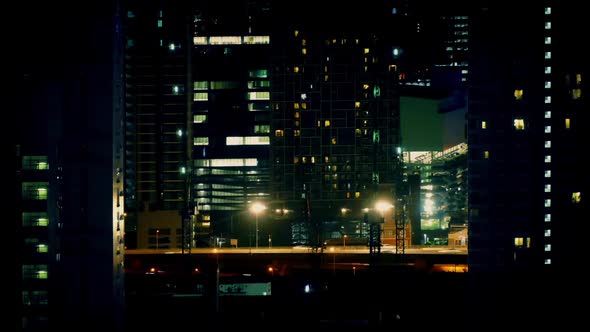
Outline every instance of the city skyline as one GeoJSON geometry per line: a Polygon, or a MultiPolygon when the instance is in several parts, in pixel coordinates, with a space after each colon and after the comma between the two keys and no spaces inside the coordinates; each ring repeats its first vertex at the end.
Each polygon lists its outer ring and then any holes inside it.
{"type": "MultiPolygon", "coordinates": [[[[109,1],[90,5],[20,3],[9,40],[16,39],[6,88],[2,92],[18,131],[10,141],[16,173],[13,227],[18,239],[14,299],[19,306],[14,321],[21,331],[90,323],[109,330],[123,330],[125,299],[126,249],[152,250],[156,261],[160,250],[192,251],[205,262],[209,248],[312,247],[310,262],[319,279],[336,286],[336,255],[330,248],[366,246],[370,269],[361,277],[377,280],[383,253],[404,261],[418,249],[431,246],[467,250],[468,275],[462,300],[469,324],[478,324],[491,316],[477,308],[490,308],[517,320],[518,327],[535,318],[509,299],[520,294],[537,313],[552,313],[556,302],[581,289],[583,278],[574,268],[580,266],[589,181],[583,152],[588,136],[586,90],[588,52],[581,36],[588,24],[581,10],[572,3],[548,0],[534,4],[476,2],[466,8],[454,1],[433,6],[424,1],[388,0],[354,5],[241,1],[230,4],[220,1],[109,1]],[[324,275],[330,258],[333,277],[324,275]],[[563,285],[556,273],[572,280],[563,285]],[[504,303],[506,311],[489,303],[504,303]]],[[[202,287],[204,298],[213,297],[214,265],[207,265],[202,287]]],[[[423,270],[418,259],[409,263],[416,273],[423,270]]],[[[271,269],[273,277],[291,276],[271,269]]],[[[223,251],[221,265],[230,257],[223,251]]]]}

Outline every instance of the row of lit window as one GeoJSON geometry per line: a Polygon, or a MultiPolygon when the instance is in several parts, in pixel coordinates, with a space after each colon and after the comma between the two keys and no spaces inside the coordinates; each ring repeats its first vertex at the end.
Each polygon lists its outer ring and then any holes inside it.
{"type": "Polygon", "coordinates": [[[47,156],[23,156],[22,159],[22,169],[25,170],[48,170],[49,168],[48,160],[47,156]]]}
{"type": "MultiPolygon", "coordinates": [[[[551,36],[546,36],[544,42],[544,43],[549,50],[544,51],[544,58],[549,63],[552,58],[550,49],[552,42],[551,36]]],[[[550,221],[551,216],[550,212],[551,204],[551,198],[544,198],[545,216],[545,222],[550,221]]],[[[544,235],[547,241],[549,241],[551,234],[551,228],[546,228],[544,235]]],[[[551,184],[546,183],[544,187],[544,193],[551,194],[551,184]]],[[[547,34],[551,33],[550,29],[551,23],[548,19],[545,23],[545,29],[547,34]]],[[[551,126],[548,122],[544,129],[545,134],[551,134],[551,126]]],[[[546,104],[551,104],[551,96],[546,94],[544,102],[546,104]]],[[[551,244],[546,242],[544,250],[546,252],[551,252],[551,244]]],[[[570,118],[565,118],[565,125],[566,129],[570,129],[570,118]]],[[[578,99],[581,94],[576,92],[572,91],[572,99],[578,99]]],[[[551,66],[549,65],[545,67],[545,74],[551,74],[551,66]]],[[[545,89],[551,89],[551,81],[549,80],[545,82],[545,89]]],[[[549,149],[551,146],[551,141],[546,139],[544,147],[549,149]]],[[[549,182],[550,170],[546,169],[545,172],[545,177],[549,182]]],[[[551,155],[545,155],[545,163],[551,162],[551,155]]],[[[551,12],[551,7],[546,7],[545,12],[548,16],[551,12]]],[[[550,258],[545,258],[545,264],[551,264],[550,258]]],[[[548,120],[550,117],[545,116],[548,120]]],[[[550,91],[546,92],[550,94],[550,91]]]]}
{"type": "Polygon", "coordinates": [[[270,44],[270,36],[253,36],[250,35],[246,36],[197,36],[193,37],[193,41],[194,45],[243,45],[266,44],[270,44]]]}
{"type": "MultiPolygon", "coordinates": [[[[514,119],[513,121],[513,125],[516,130],[525,130],[526,126],[525,125],[525,120],[523,119],[514,119]]],[[[564,128],[567,129],[571,129],[571,119],[569,118],[565,118],[564,121],[564,128]]],[[[488,125],[487,121],[481,121],[481,129],[488,129],[488,125]]],[[[547,133],[551,133],[551,127],[552,126],[548,125],[544,127],[544,132],[547,133]]],[[[551,118],[551,112],[546,110],[545,114],[545,118],[547,119],[551,118]]]]}

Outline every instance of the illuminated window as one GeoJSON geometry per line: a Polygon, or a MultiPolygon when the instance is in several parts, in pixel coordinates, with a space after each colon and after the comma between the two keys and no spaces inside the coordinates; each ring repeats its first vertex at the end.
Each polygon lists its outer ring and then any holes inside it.
{"type": "Polygon", "coordinates": [[[487,129],[487,125],[486,121],[481,121],[481,128],[483,129],[487,129]]]}
{"type": "Polygon", "coordinates": [[[549,208],[547,207],[551,207],[551,199],[545,199],[544,202],[544,207],[549,208]]]}
{"type": "Polygon", "coordinates": [[[520,237],[515,237],[514,239],[514,243],[515,247],[523,247],[524,245],[524,238],[520,237]]]}
{"type": "Polygon", "coordinates": [[[545,52],[545,59],[551,59],[551,53],[552,52],[549,51],[545,52]]]}
{"type": "Polygon", "coordinates": [[[299,129],[295,129],[294,132],[294,136],[299,136],[301,135],[301,131],[299,129]]]}
{"type": "Polygon", "coordinates": [[[576,100],[581,98],[581,92],[582,90],[578,88],[574,89],[572,89],[572,97],[575,101],[576,100]]]}
{"type": "Polygon", "coordinates": [[[302,42],[302,46],[306,46],[306,39],[302,39],[301,44],[302,42]]]}
{"type": "Polygon", "coordinates": [[[489,159],[489,155],[490,155],[489,151],[485,150],[487,151],[484,151],[484,159],[489,159]]]}
{"type": "Polygon", "coordinates": [[[551,220],[551,214],[545,214],[544,219],[545,222],[550,222],[551,220]]]}
{"type": "Polygon", "coordinates": [[[570,129],[570,118],[565,118],[565,129],[570,129]]]}
{"type": "Polygon", "coordinates": [[[551,231],[550,229],[546,229],[544,233],[545,238],[546,237],[550,237],[551,235],[551,231]]]}
{"type": "Polygon", "coordinates": [[[545,265],[550,265],[551,263],[551,259],[547,258],[549,259],[545,259],[544,262],[545,265]]]}
{"type": "Polygon", "coordinates": [[[545,87],[546,89],[550,89],[551,87],[551,81],[545,81],[545,87]]]}
{"type": "Polygon", "coordinates": [[[194,90],[207,90],[209,85],[209,82],[207,81],[195,81],[194,84],[194,90]]]}
{"type": "Polygon", "coordinates": [[[294,69],[294,73],[299,73],[300,69],[298,66],[295,66],[294,69]]]}
{"type": "Polygon", "coordinates": [[[47,253],[48,251],[48,246],[45,244],[38,244],[36,247],[36,251],[39,253],[47,253]]]}
{"type": "Polygon", "coordinates": [[[299,34],[299,31],[298,30],[294,30],[294,35],[296,38],[299,34]]]}
{"type": "Polygon", "coordinates": [[[325,127],[329,127],[330,125],[330,120],[326,120],[325,119],[324,124],[325,127]]]}
{"type": "Polygon", "coordinates": [[[576,203],[576,204],[581,202],[581,192],[575,192],[573,193],[572,194],[572,203],[576,203]]]}
{"type": "Polygon", "coordinates": [[[160,28],[163,26],[163,21],[160,19],[158,19],[157,22],[157,27],[160,28]]]}
{"type": "Polygon", "coordinates": [[[316,161],[316,160],[315,156],[311,156],[311,162],[313,165],[316,161]]]}
{"type": "Polygon", "coordinates": [[[358,108],[356,109],[360,108],[361,104],[359,101],[356,101],[355,104],[355,108],[358,108]]]}
{"type": "Polygon", "coordinates": [[[551,37],[545,37],[545,43],[546,45],[550,45],[551,43],[551,37]]]}
{"type": "Polygon", "coordinates": [[[299,119],[300,117],[300,113],[299,112],[295,112],[294,114],[294,118],[299,119]]]}
{"type": "Polygon", "coordinates": [[[551,117],[551,111],[545,111],[544,116],[545,119],[550,119],[551,117]]]}
{"type": "Polygon", "coordinates": [[[329,75],[324,75],[324,81],[328,81],[329,77],[329,75]]]}
{"type": "Polygon", "coordinates": [[[275,111],[276,110],[280,110],[280,103],[275,103],[274,106],[275,111]]]}
{"type": "Polygon", "coordinates": [[[48,157],[46,156],[23,156],[22,159],[22,169],[25,170],[48,170],[49,168],[48,161],[48,157]]]}
{"type": "Polygon", "coordinates": [[[49,225],[49,221],[48,214],[47,212],[23,212],[22,215],[22,226],[25,227],[45,227],[49,225]]]}
{"type": "Polygon", "coordinates": [[[302,110],[303,108],[304,110],[307,109],[307,103],[301,103],[302,110]]]}
{"type": "Polygon", "coordinates": [[[355,129],[355,133],[356,137],[361,137],[362,135],[361,129],[357,129],[359,128],[355,129]]]}
{"type": "Polygon", "coordinates": [[[551,178],[551,170],[545,170],[544,175],[545,178],[551,178]]]}
{"type": "Polygon", "coordinates": [[[270,44],[270,36],[243,36],[243,43],[246,44],[270,44]]]}
{"type": "Polygon", "coordinates": [[[249,73],[249,77],[254,78],[268,78],[268,70],[264,69],[260,69],[256,70],[250,70],[249,73]]]}
{"type": "Polygon", "coordinates": [[[551,148],[551,141],[547,140],[549,141],[545,141],[544,147],[547,148],[551,148]]]}
{"type": "Polygon", "coordinates": [[[207,101],[208,99],[208,93],[199,93],[195,92],[194,95],[193,101],[207,101]]]}
{"type": "Polygon", "coordinates": [[[293,104],[294,109],[299,109],[300,108],[300,104],[297,102],[293,104]]]}
{"type": "Polygon", "coordinates": [[[351,193],[350,192],[346,192],[346,197],[348,200],[351,196],[351,193]]]}
{"type": "Polygon", "coordinates": [[[270,125],[254,125],[254,133],[270,133],[270,125]]]}
{"type": "Polygon", "coordinates": [[[355,198],[360,198],[361,194],[358,190],[356,193],[355,191],[355,198]]]}
{"type": "Polygon", "coordinates": [[[193,123],[206,123],[207,121],[207,115],[194,115],[193,118],[193,123]]]}
{"type": "Polygon", "coordinates": [[[551,126],[545,126],[544,132],[547,133],[551,133],[551,126]]]}
{"type": "Polygon", "coordinates": [[[200,145],[205,145],[205,146],[209,144],[209,138],[207,137],[194,137],[194,144],[195,146],[200,145]]]}
{"type": "Polygon", "coordinates": [[[307,53],[307,52],[306,48],[302,48],[301,53],[303,54],[301,55],[306,55],[307,53]]]}
{"type": "Polygon", "coordinates": [[[331,143],[332,145],[336,145],[337,143],[337,139],[336,137],[332,137],[331,139],[331,143]]]}
{"type": "Polygon", "coordinates": [[[363,90],[367,90],[369,87],[369,85],[367,84],[363,84],[363,90]]]}
{"type": "Polygon", "coordinates": [[[551,28],[551,22],[545,22],[545,29],[550,30],[551,28]]]}
{"type": "Polygon", "coordinates": [[[581,75],[582,74],[576,74],[576,84],[579,85],[580,85],[582,80],[581,75]]]}
{"type": "Polygon", "coordinates": [[[524,119],[514,119],[513,124],[515,129],[518,130],[524,130],[525,128],[525,126],[524,119]]]}
{"type": "Polygon", "coordinates": [[[284,135],[284,131],[282,130],[275,130],[275,136],[278,137],[283,137],[284,135]]]}
{"type": "Polygon", "coordinates": [[[299,158],[300,157],[296,156],[294,158],[294,164],[298,164],[299,162],[299,158]]]}
{"type": "Polygon", "coordinates": [[[364,48],[364,54],[368,54],[370,51],[370,49],[368,48],[364,48]]]}
{"type": "Polygon", "coordinates": [[[551,251],[551,244],[546,244],[544,247],[544,251],[549,252],[547,251],[551,251]]]}
{"type": "Polygon", "coordinates": [[[270,100],[270,92],[266,91],[249,91],[247,94],[247,99],[250,100],[270,100]]]}
{"type": "Polygon", "coordinates": [[[545,104],[550,104],[551,102],[551,96],[545,96],[545,104]]]}
{"type": "Polygon", "coordinates": [[[544,192],[549,193],[551,192],[551,184],[545,184],[544,188],[544,192]]]}
{"type": "Polygon", "coordinates": [[[546,155],[544,158],[545,163],[551,163],[551,155],[546,155]]]}
{"type": "Polygon", "coordinates": [[[518,90],[514,90],[514,96],[516,100],[521,100],[523,96],[523,90],[521,89],[516,89],[518,90]]]}
{"type": "Polygon", "coordinates": [[[308,157],[304,156],[302,158],[302,163],[305,163],[303,164],[307,163],[307,158],[308,157]]]}
{"type": "Polygon", "coordinates": [[[47,200],[48,194],[48,182],[22,182],[22,198],[25,200],[47,200]]]}
{"type": "MultiPolygon", "coordinates": [[[[234,89],[239,88],[239,83],[235,81],[212,81],[211,84],[211,89],[234,89]]],[[[268,80],[258,80],[254,81],[248,81],[248,89],[256,89],[269,88],[270,86],[270,81],[268,80]]]]}
{"type": "Polygon", "coordinates": [[[267,136],[238,136],[236,137],[226,137],[226,145],[269,145],[270,143],[270,138],[267,136]]]}

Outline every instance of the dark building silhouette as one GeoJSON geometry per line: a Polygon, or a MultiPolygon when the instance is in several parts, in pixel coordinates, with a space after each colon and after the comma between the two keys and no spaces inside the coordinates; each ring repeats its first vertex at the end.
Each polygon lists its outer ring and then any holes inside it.
{"type": "Polygon", "coordinates": [[[588,28],[588,21],[578,5],[569,1],[544,1],[536,3],[487,2],[475,12],[471,21],[468,124],[469,160],[469,269],[474,281],[473,300],[480,304],[471,307],[488,309],[487,311],[475,310],[473,319],[500,317],[496,324],[504,324],[511,318],[519,326],[543,316],[549,321],[567,324],[580,320],[579,313],[573,308],[563,315],[557,314],[566,294],[574,294],[584,288],[581,278],[583,235],[588,228],[584,220],[587,210],[588,173],[585,164],[585,144],[588,140],[588,107],[584,92],[584,81],[588,74],[588,52],[583,39],[574,37],[588,28]],[[514,296],[522,297],[530,308],[531,316],[523,312],[514,296]]]}
{"type": "Polygon", "coordinates": [[[79,14],[71,17],[63,15],[66,5],[41,6],[16,12],[22,20],[16,21],[21,30],[22,47],[14,51],[18,58],[11,69],[11,87],[4,100],[11,106],[17,130],[11,141],[15,175],[14,192],[16,199],[14,206],[15,245],[17,249],[14,318],[9,330],[34,331],[63,330],[81,328],[91,331],[119,331],[123,330],[124,294],[123,263],[123,156],[121,27],[115,1],[109,1],[66,8],[79,14]]]}

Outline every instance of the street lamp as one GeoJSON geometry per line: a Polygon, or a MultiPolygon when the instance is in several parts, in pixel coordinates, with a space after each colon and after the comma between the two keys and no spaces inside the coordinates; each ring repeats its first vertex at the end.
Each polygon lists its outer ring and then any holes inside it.
{"type": "Polygon", "coordinates": [[[343,236],[343,250],[346,250],[346,240],[347,236],[345,233],[343,236]]]}
{"type": "Polygon", "coordinates": [[[159,229],[156,229],[156,250],[160,249],[159,248],[159,231],[160,233],[159,229]]]}
{"type": "Polygon", "coordinates": [[[255,215],[255,224],[256,228],[255,233],[255,247],[258,248],[259,240],[259,236],[258,217],[259,213],[266,209],[266,206],[259,202],[254,202],[251,207],[250,209],[255,215]]]}

